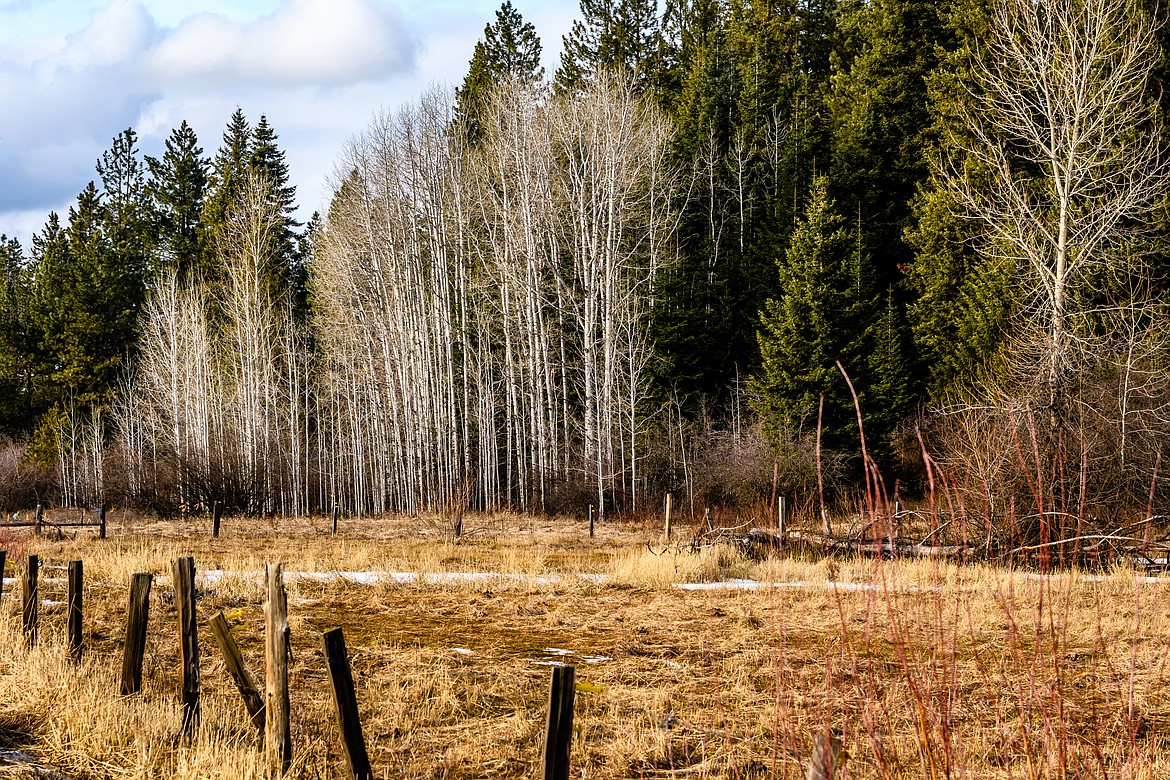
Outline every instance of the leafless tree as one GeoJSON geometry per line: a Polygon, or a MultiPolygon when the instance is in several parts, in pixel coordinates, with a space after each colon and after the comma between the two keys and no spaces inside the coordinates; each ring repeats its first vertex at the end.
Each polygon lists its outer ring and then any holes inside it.
{"type": "Polygon", "coordinates": [[[987,250],[1019,264],[1025,271],[1030,298],[1028,314],[1045,332],[1042,380],[1054,421],[1060,416],[1066,377],[1078,361],[1073,323],[1092,269],[1120,264],[1134,250],[1140,229],[1167,192],[1167,161],[1159,135],[1152,131],[1156,104],[1149,93],[1150,72],[1160,57],[1154,23],[1133,0],[998,0],[993,7],[989,39],[974,55],[971,95],[963,103],[951,143],[958,152],[944,172],[966,214],[981,226],[987,250]]]}

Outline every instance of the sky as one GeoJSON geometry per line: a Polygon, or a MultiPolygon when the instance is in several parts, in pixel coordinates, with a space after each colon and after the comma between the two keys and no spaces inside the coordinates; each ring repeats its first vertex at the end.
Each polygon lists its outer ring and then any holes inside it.
{"type": "MultiPolygon", "coordinates": [[[[0,233],[18,237],[26,247],[52,210],[64,217],[80,191],[97,176],[94,163],[123,129],[134,127],[145,155],[161,156],[165,139],[184,119],[194,128],[206,156],[212,157],[230,116],[238,105],[253,124],[264,114],[280,138],[297,192],[301,220],[328,207],[332,171],[346,141],[362,132],[376,112],[414,101],[432,85],[455,87],[462,81],[475,44],[502,0],[18,0],[0,0],[0,233]]],[[[513,0],[513,5],[541,36],[546,73],[555,71],[562,41],[579,9],[575,0],[513,0]]]]}

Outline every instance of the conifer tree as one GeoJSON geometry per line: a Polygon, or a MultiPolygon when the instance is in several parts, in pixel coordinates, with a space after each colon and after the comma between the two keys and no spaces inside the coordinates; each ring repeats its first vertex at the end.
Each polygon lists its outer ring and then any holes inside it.
{"type": "Polygon", "coordinates": [[[158,224],[159,248],[165,270],[174,270],[182,280],[204,272],[204,239],[201,219],[209,164],[198,144],[197,136],[185,119],[166,141],[165,151],[161,159],[146,157],[151,176],[148,188],[158,224]]]}
{"type": "Polygon", "coordinates": [[[303,275],[303,261],[298,251],[296,228],[301,225],[291,217],[296,208],[295,200],[296,188],[289,183],[289,171],[284,152],[277,144],[278,136],[263,114],[253,131],[248,150],[248,168],[261,176],[267,186],[268,197],[278,221],[274,243],[272,279],[278,291],[289,290],[293,279],[303,275]]]}
{"type": "Polygon", "coordinates": [[[483,39],[477,43],[462,87],[456,90],[457,116],[465,123],[469,140],[476,141],[481,135],[481,115],[492,88],[502,80],[516,78],[532,84],[543,79],[544,71],[540,64],[542,45],[533,25],[525,21],[509,0],[496,11],[496,22],[485,26],[483,39]]]}
{"type": "Polygon", "coordinates": [[[599,69],[612,69],[622,77],[633,77],[643,86],[647,83],[649,74],[646,66],[652,57],[657,26],[656,0],[580,0],[581,19],[575,20],[569,34],[563,37],[563,48],[560,66],[555,75],[555,86],[558,93],[571,93],[583,88],[599,69]]]}
{"type": "Polygon", "coordinates": [[[838,360],[857,378],[865,361],[865,333],[870,296],[857,244],[828,194],[826,181],[823,176],[814,183],[807,214],[795,230],[790,247],[779,267],[781,296],[768,301],[761,315],[760,345],[762,364],[753,384],[756,411],[760,414],[765,431],[774,436],[783,430],[814,430],[821,399],[824,395],[824,438],[828,447],[856,447],[856,421],[850,395],[836,364],[838,360]]]}
{"type": "MultiPolygon", "coordinates": [[[[142,160],[135,130],[128,128],[113,139],[110,149],[103,153],[95,167],[103,185],[96,213],[100,214],[102,222],[96,230],[108,244],[111,255],[104,259],[105,264],[114,269],[116,282],[127,312],[129,326],[133,327],[145,295],[145,282],[156,242],[146,182],[146,167],[142,160]]],[[[127,336],[125,343],[131,343],[127,336]]]]}
{"type": "Polygon", "coordinates": [[[11,437],[21,436],[31,425],[34,411],[33,382],[36,368],[35,359],[36,335],[29,320],[30,303],[29,277],[23,250],[18,240],[0,234],[0,431],[11,437]]]}
{"type": "Polygon", "coordinates": [[[33,321],[40,331],[40,349],[46,361],[50,396],[56,401],[71,399],[82,407],[109,403],[115,383],[133,347],[136,319],[142,295],[142,280],[137,270],[123,263],[103,228],[110,221],[98,190],[92,182],[78,196],[76,205],[70,209],[69,226],[62,231],[52,216],[37,246],[38,260],[35,275],[33,321]]]}
{"type": "MultiPolygon", "coordinates": [[[[877,0],[852,9],[840,23],[847,32],[857,52],[833,79],[829,101],[832,123],[831,190],[844,209],[859,216],[865,247],[880,278],[874,281],[880,287],[900,283],[899,265],[906,265],[912,256],[902,237],[911,220],[911,205],[917,190],[929,174],[927,151],[931,122],[926,78],[937,68],[941,45],[949,44],[940,17],[941,5],[933,0],[877,0]]],[[[898,287],[899,300],[906,299],[898,287]]]]}
{"type": "Polygon", "coordinates": [[[221,143],[211,163],[211,171],[203,206],[202,221],[207,238],[204,248],[205,254],[205,268],[214,269],[213,276],[218,274],[218,235],[226,221],[231,207],[238,197],[246,180],[249,163],[252,129],[241,109],[237,107],[223,133],[221,143]]]}

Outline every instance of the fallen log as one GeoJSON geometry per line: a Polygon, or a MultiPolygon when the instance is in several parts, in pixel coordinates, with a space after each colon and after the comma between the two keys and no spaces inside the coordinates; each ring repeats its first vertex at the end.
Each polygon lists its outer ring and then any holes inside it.
{"type": "Polygon", "coordinates": [[[857,539],[845,539],[812,532],[789,530],[783,538],[778,534],[758,528],[752,528],[741,540],[744,544],[779,549],[794,542],[801,543],[827,550],[855,552],[866,555],[905,556],[948,558],[968,558],[976,556],[975,547],[956,545],[934,545],[910,543],[891,543],[887,541],[880,542],[857,539]]]}

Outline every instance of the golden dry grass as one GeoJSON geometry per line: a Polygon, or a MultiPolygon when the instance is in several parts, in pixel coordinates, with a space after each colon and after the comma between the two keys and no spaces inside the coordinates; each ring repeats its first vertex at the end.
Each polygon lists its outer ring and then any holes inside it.
{"type": "MultiPolygon", "coordinates": [[[[850,754],[845,778],[1169,777],[1170,698],[1165,694],[1170,633],[1170,593],[1123,568],[1102,577],[1073,574],[1047,578],[985,566],[779,557],[750,563],[729,546],[702,550],[664,549],[655,529],[606,524],[592,541],[581,522],[500,515],[466,518],[470,533],[455,544],[440,518],[345,520],[340,538],[330,538],[324,517],[280,523],[227,519],[223,538],[212,541],[207,524],[115,519],[105,542],[82,530],[74,538],[8,539],[9,546],[45,556],[42,599],[64,602],[64,562],[80,557],[86,564],[86,656],[79,668],[64,657],[64,607],[42,606],[40,646],[29,653],[23,644],[12,585],[0,603],[0,747],[21,746],[76,778],[261,777],[263,759],[204,621],[218,609],[229,613],[250,668],[262,675],[263,619],[261,572],[266,561],[284,561],[289,572],[294,777],[343,777],[344,768],[321,649],[321,630],[338,625],[345,628],[371,760],[378,778],[530,778],[537,775],[550,662],[573,662],[584,688],[577,699],[572,775],[587,778],[800,778],[816,733],[828,727],[840,733],[850,754]],[[203,727],[194,741],[177,740],[179,715],[177,622],[168,579],[170,560],[193,554],[198,569],[234,572],[205,587],[199,608],[203,693],[203,727]],[[144,693],[126,700],[116,695],[129,578],[135,571],[155,572],[144,693]],[[369,585],[295,578],[295,572],[414,571],[420,582],[369,585]],[[758,590],[680,590],[673,582],[708,583],[733,577],[776,583],[758,590]],[[443,580],[444,572],[490,572],[527,575],[469,582],[443,580]]],[[[9,560],[9,577],[23,569],[23,560],[9,560]]]]}

